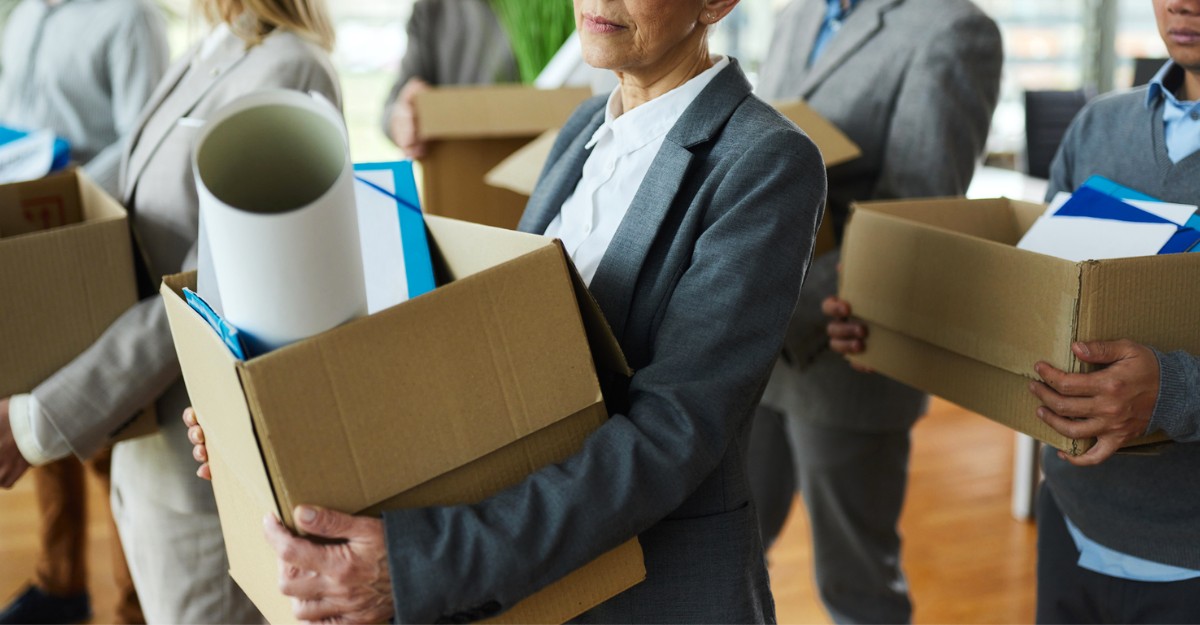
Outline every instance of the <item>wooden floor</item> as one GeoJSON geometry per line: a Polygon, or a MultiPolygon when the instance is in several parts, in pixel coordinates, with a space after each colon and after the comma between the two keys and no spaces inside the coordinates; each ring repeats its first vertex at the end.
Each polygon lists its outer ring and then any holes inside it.
{"type": "MultiPolygon", "coordinates": [[[[904,561],[915,605],[914,620],[919,623],[1029,623],[1034,616],[1035,531],[1031,524],[1013,521],[1009,509],[1013,438],[1009,430],[937,400],[928,415],[915,428],[909,495],[900,527],[905,538],[904,561]]],[[[799,502],[770,556],[772,583],[781,623],[828,623],[829,619],[817,602],[812,579],[808,527],[799,502]]],[[[37,525],[31,480],[24,479],[10,492],[0,492],[0,601],[19,591],[33,570],[37,525]]],[[[114,606],[106,527],[99,515],[107,509],[92,484],[89,552],[96,623],[112,623],[114,606]]]]}

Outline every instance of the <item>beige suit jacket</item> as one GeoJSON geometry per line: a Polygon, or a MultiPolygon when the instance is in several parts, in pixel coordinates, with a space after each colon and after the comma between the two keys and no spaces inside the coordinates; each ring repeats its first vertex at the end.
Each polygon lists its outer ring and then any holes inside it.
{"type": "MultiPolygon", "coordinates": [[[[160,276],[194,268],[198,225],[198,201],[190,162],[197,129],[175,122],[186,117],[201,120],[228,102],[257,90],[279,88],[319,92],[336,104],[341,102],[337,77],[325,51],[289,32],[275,32],[251,49],[236,37],[228,36],[212,53],[200,59],[197,46],[173,65],[151,97],[131,136],[122,167],[122,200],[128,210],[142,260],[155,288],[160,276]]],[[[151,439],[156,452],[142,474],[148,479],[179,481],[157,489],[165,498],[176,498],[184,510],[194,498],[189,493],[205,484],[190,478],[195,468],[179,415],[188,402],[163,307],[155,290],[148,287],[141,300],[118,319],[89,349],[37,387],[33,393],[42,407],[43,416],[61,434],[76,455],[87,458],[111,443],[113,437],[144,406],[155,403],[163,435],[151,439]]]]}

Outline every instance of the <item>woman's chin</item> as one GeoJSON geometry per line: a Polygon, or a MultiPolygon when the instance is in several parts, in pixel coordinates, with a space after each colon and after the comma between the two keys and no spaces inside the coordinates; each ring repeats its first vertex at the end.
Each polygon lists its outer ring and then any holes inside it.
{"type": "Polygon", "coordinates": [[[590,66],[599,69],[616,71],[621,65],[616,55],[606,50],[585,47],[583,50],[583,60],[590,66]]]}

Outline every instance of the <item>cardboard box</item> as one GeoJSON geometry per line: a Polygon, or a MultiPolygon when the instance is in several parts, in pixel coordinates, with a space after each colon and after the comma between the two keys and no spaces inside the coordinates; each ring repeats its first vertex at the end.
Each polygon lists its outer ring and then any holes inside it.
{"type": "MultiPolygon", "coordinates": [[[[488,172],[485,177],[487,184],[514,192],[527,197],[531,195],[559,132],[556,127],[545,132],[534,140],[513,153],[488,172]]],[[[804,102],[797,100],[773,104],[782,114],[806,132],[820,150],[827,168],[861,157],[861,150],[832,123],[822,117],[804,102]]],[[[814,248],[814,258],[835,248],[836,244],[831,221],[823,219],[814,248]]]]}
{"type": "Polygon", "coordinates": [[[802,100],[793,100],[771,103],[777,110],[803,130],[817,146],[821,153],[827,169],[861,157],[861,150],[835,125],[824,118],[802,100]]]}
{"type": "MultiPolygon", "coordinates": [[[[1129,338],[1165,350],[1185,349],[1200,354],[1200,324],[1195,323],[1195,311],[1200,308],[1200,292],[1193,288],[1200,278],[1200,253],[1095,261],[1073,262],[1015,248],[1021,236],[1044,210],[1043,205],[1007,200],[932,199],[855,204],[843,244],[840,296],[853,304],[853,312],[871,325],[867,351],[853,359],[896,379],[949,400],[1067,452],[1080,455],[1093,445],[1095,439],[1070,439],[1051,429],[1034,414],[1040,403],[1028,390],[1028,380],[1039,378],[1032,367],[1039,359],[1068,372],[1089,370],[1069,350],[1073,341],[1129,338]]],[[[1165,440],[1160,434],[1136,440],[1130,446],[1165,440]]]]}
{"type": "Polygon", "coordinates": [[[0,186],[0,323],[0,398],[30,391],[88,347],[137,300],[129,226],[125,209],[76,169],[37,180],[0,186]]]}
{"type": "MultiPolygon", "coordinates": [[[[423,296],[245,362],[236,361],[209,327],[180,297],[181,288],[193,285],[194,273],[166,277],[162,290],[189,394],[204,426],[232,575],[272,623],[292,622],[290,603],[278,593],[276,556],[263,538],[261,518],[272,511],[292,527],[291,510],[299,503],[316,504],[351,513],[376,514],[380,509],[442,505],[479,500],[515,483],[542,466],[564,460],[580,449],[585,438],[608,418],[596,375],[596,366],[629,375],[629,369],[597,306],[575,273],[558,241],[427,215],[426,221],[442,286],[423,296]]],[[[645,576],[640,546],[634,539],[504,612],[491,623],[562,623],[641,581],[645,576]]]]}
{"type": "Polygon", "coordinates": [[[546,130],[561,127],[577,107],[592,94],[589,88],[571,88],[544,90],[521,86],[462,87],[437,88],[417,95],[416,104],[420,135],[429,141],[426,157],[421,159],[423,207],[428,214],[446,216],[503,228],[515,228],[528,199],[511,191],[490,186],[484,182],[485,175],[501,161],[546,130]]]}

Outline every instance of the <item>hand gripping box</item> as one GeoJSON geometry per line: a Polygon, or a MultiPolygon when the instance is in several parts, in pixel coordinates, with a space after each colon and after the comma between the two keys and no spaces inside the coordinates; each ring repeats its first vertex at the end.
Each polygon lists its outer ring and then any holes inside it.
{"type": "MultiPolygon", "coordinates": [[[[869,322],[867,351],[853,359],[898,380],[944,398],[1069,453],[1081,454],[1091,447],[1095,439],[1071,439],[1057,433],[1035,416],[1039,400],[1027,389],[1030,380],[1039,378],[1032,367],[1039,359],[1068,372],[1088,371],[1070,350],[1071,342],[1128,338],[1167,351],[1183,349],[1200,354],[1200,325],[1194,320],[1200,307],[1200,254],[1180,254],[1095,261],[1074,262],[1015,248],[1016,243],[1046,207],[1005,199],[933,199],[855,204],[843,244],[840,296],[850,302],[855,315],[869,322]]],[[[1130,447],[1163,440],[1159,434],[1132,441],[1130,447]]]]}
{"type": "MultiPolygon", "coordinates": [[[[426,215],[440,287],[427,294],[245,362],[237,361],[207,324],[181,297],[183,287],[194,288],[195,273],[167,276],[161,289],[189,393],[206,433],[215,492],[233,577],[272,623],[292,622],[290,602],[278,593],[276,555],[264,540],[261,519],[272,512],[292,527],[291,510],[298,504],[315,504],[351,513],[374,514],[388,508],[444,505],[480,500],[517,482],[540,467],[562,461],[580,449],[585,438],[608,418],[595,367],[628,375],[628,367],[601,314],[558,243],[546,238],[426,215]]],[[[641,581],[646,575],[636,538],[533,595],[491,621],[501,623],[562,623],[641,581]]]]}
{"type": "Polygon", "coordinates": [[[426,157],[419,161],[421,170],[422,204],[427,213],[451,217],[503,228],[515,228],[525,207],[528,198],[508,190],[487,185],[484,179],[487,173],[504,159],[546,130],[561,127],[579,105],[592,94],[588,88],[569,88],[545,90],[517,85],[479,87],[457,86],[440,87],[418,94],[415,102],[420,135],[429,141],[426,157]]]}

